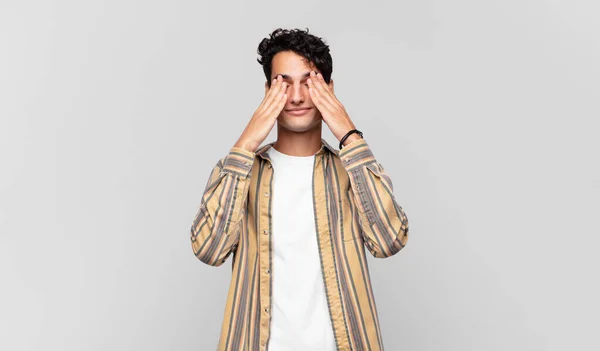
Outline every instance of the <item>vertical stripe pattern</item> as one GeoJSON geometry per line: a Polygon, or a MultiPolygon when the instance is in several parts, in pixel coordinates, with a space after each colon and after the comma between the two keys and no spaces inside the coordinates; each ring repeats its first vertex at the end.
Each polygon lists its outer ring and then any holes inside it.
{"type": "MultiPolygon", "coordinates": [[[[377,258],[391,257],[405,247],[408,239],[408,220],[404,211],[395,199],[392,181],[363,138],[347,144],[342,150],[335,150],[322,138],[322,146],[315,156],[313,175],[313,198],[315,227],[329,313],[338,350],[385,350],[365,252],[377,258]]],[[[235,147],[212,168],[205,186],[198,210],[191,226],[191,243],[194,254],[202,262],[215,267],[222,265],[232,255],[232,275],[223,315],[219,339],[214,342],[216,351],[251,351],[268,350],[270,327],[272,250],[271,241],[271,198],[273,171],[267,151],[274,143],[269,143],[252,152],[235,147]]]]}

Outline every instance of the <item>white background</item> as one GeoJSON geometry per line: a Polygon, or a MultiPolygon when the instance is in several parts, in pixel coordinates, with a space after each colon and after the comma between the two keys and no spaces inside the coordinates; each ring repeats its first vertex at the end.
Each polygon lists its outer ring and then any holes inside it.
{"type": "MultiPolygon", "coordinates": [[[[394,182],[395,195],[410,219],[410,237],[407,247],[391,259],[369,259],[386,350],[598,350],[599,302],[598,266],[600,182],[598,129],[600,84],[600,7],[596,1],[495,0],[330,2],[102,1],[0,1],[0,350],[215,350],[231,273],[231,261],[218,268],[206,266],[193,255],[188,233],[211,168],[236,142],[263,96],[265,76],[256,60],[258,43],[276,27],[305,28],[326,40],[333,54],[336,94],[394,182]]],[[[324,124],[324,137],[337,147],[337,142],[324,124]]],[[[277,137],[274,128],[266,143],[277,137]]]]}

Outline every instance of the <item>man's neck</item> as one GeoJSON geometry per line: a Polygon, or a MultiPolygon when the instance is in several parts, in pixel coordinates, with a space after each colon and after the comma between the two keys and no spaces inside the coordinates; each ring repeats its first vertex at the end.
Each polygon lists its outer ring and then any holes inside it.
{"type": "Polygon", "coordinates": [[[300,133],[287,130],[278,125],[277,130],[277,140],[272,146],[278,151],[284,154],[292,156],[311,156],[316,154],[322,146],[321,122],[318,127],[308,131],[300,133]]]}

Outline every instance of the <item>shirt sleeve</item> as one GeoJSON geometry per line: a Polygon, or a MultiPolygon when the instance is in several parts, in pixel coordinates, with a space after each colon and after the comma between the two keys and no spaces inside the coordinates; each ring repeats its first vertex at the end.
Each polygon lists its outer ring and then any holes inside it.
{"type": "Polygon", "coordinates": [[[351,199],[357,210],[354,212],[360,224],[360,230],[364,243],[373,256],[377,258],[384,258],[392,256],[401,250],[407,243],[409,230],[408,219],[404,210],[398,203],[394,195],[392,180],[383,167],[376,159],[365,139],[361,138],[350,142],[340,150],[339,156],[349,176],[351,199]]]}
{"type": "Polygon", "coordinates": [[[212,266],[219,266],[223,264],[231,253],[236,249],[239,242],[239,230],[244,213],[251,177],[251,171],[254,161],[255,153],[238,147],[232,147],[227,155],[218,161],[211,171],[202,196],[200,206],[193,221],[191,228],[191,243],[194,254],[201,261],[212,266]]]}

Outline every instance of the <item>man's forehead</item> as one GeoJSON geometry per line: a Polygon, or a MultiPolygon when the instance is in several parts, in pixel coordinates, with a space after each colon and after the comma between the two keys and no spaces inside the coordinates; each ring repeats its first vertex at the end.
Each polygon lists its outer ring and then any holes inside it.
{"type": "Polygon", "coordinates": [[[272,78],[274,78],[278,75],[282,75],[283,79],[303,79],[309,76],[312,70],[320,72],[315,65],[306,58],[298,55],[287,52],[283,52],[277,54],[273,60],[272,71],[272,78]]]}

